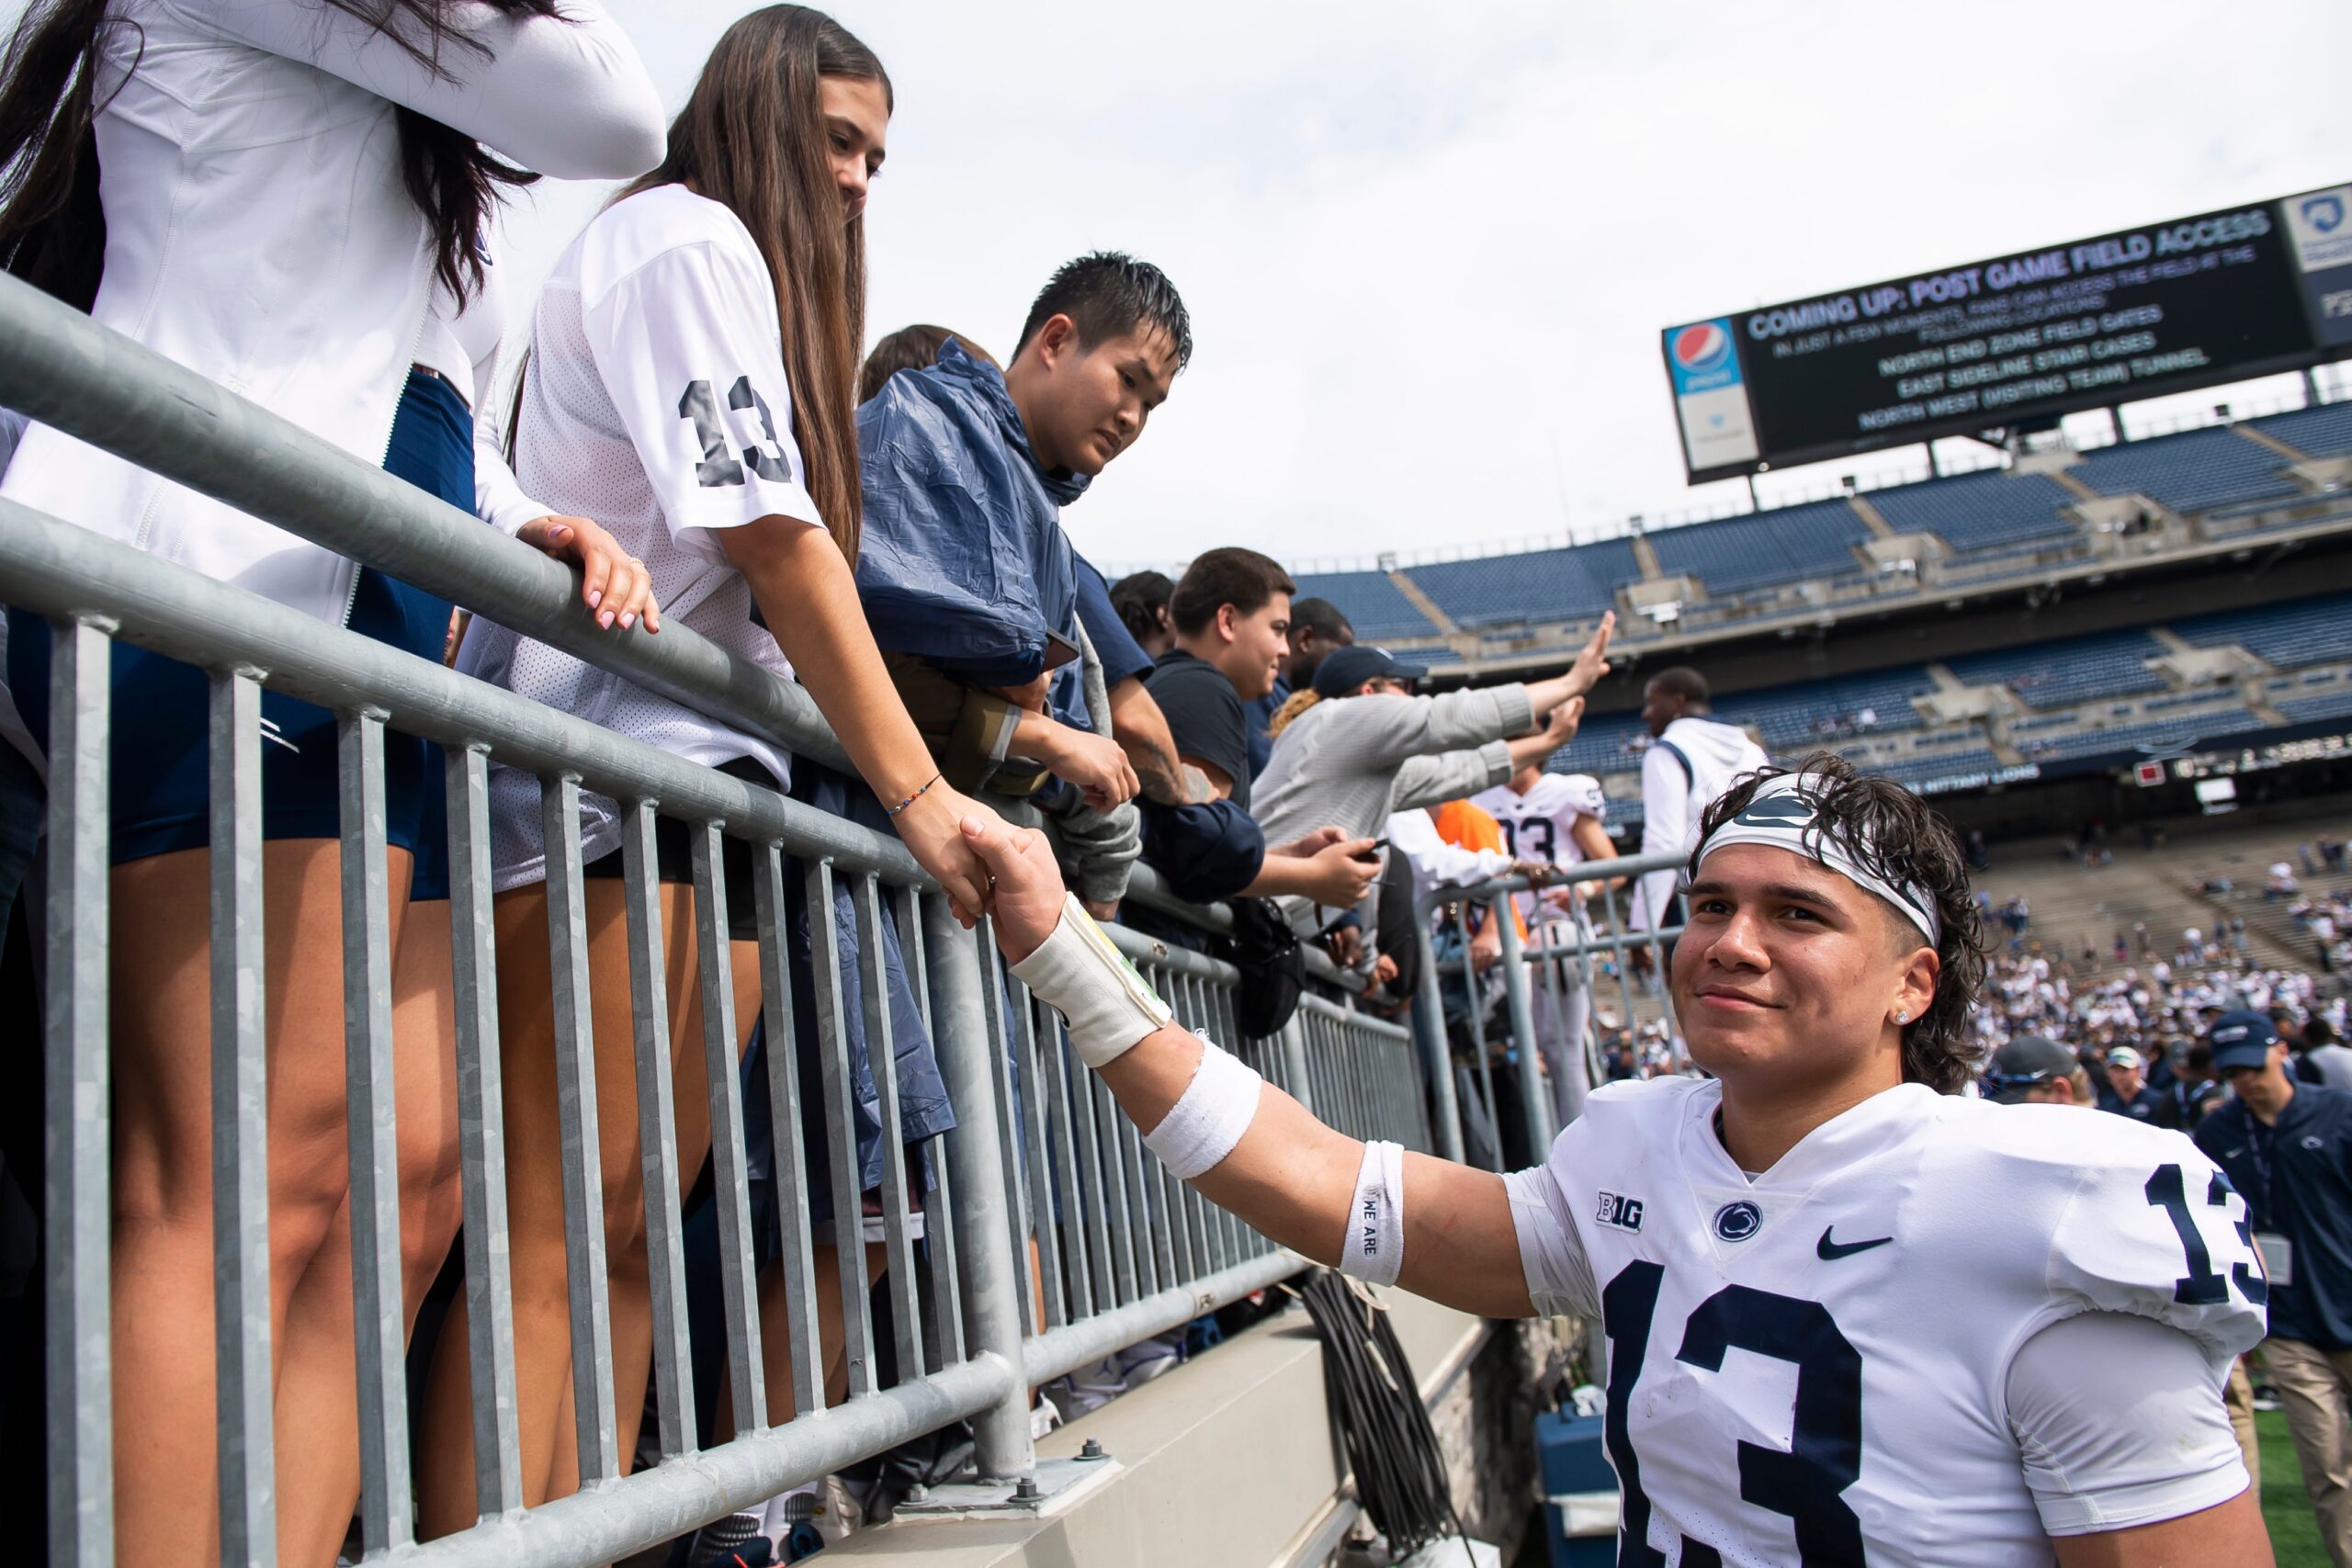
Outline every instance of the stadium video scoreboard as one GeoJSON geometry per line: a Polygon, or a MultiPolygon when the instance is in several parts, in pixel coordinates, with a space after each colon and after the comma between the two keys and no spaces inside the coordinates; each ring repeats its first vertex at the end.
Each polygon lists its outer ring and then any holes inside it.
{"type": "Polygon", "coordinates": [[[2352,184],[2056,245],[1670,328],[1661,340],[1692,483],[1990,429],[2352,356],[2352,184]]]}

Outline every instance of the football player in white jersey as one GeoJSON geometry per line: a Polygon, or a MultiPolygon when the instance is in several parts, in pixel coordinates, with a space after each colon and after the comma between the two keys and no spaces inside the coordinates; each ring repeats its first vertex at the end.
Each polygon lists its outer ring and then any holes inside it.
{"type": "Polygon", "coordinates": [[[2266,1287],[2239,1198],[2188,1138],[2082,1108],[1996,1104],[1958,1095],[1974,1063],[1965,1026],[1985,964],[1958,843],[1918,797],[1824,756],[1742,783],[1709,808],[1690,864],[1690,925],[1673,957],[1672,993],[1695,1060],[1715,1076],[1609,1085],[1538,1168],[1503,1177],[1342,1137],[1214,1044],[1182,1031],[1060,886],[1042,836],[975,817],[966,833],[994,875],[996,931],[1016,974],[1069,1020],[1070,1038],[1171,1170],[1269,1235],[1316,1259],[1488,1316],[1566,1312],[1601,1319],[1610,1342],[1606,1443],[1622,1484],[1620,1565],[2144,1568],[2190,1564],[2266,1568],[2273,1556],[2222,1400],[2230,1361],[2262,1337],[2266,1287]]]}
{"type": "MultiPolygon", "coordinates": [[[[1521,768],[1508,782],[1474,796],[1472,802],[1495,817],[1514,859],[1566,868],[1616,855],[1605,829],[1606,803],[1597,777],[1549,773],[1540,761],[1521,768]]],[[[1595,1077],[1589,1032],[1590,994],[1583,966],[1566,961],[1547,961],[1545,976],[1531,987],[1532,1021],[1553,1094],[1557,1124],[1565,1126],[1579,1114],[1595,1077]]],[[[1565,883],[1518,897],[1521,911],[1544,945],[1572,943],[1590,938],[1578,888],[1565,883]]]]}

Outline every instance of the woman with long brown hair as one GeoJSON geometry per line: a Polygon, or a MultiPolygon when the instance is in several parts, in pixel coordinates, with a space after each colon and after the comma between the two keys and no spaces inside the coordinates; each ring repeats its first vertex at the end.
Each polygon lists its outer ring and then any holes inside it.
{"type": "MultiPolygon", "coordinates": [[[[670,133],[667,157],[594,219],[556,265],[538,300],[514,441],[522,485],[568,510],[599,516],[649,568],[666,618],[805,685],[874,795],[816,804],[892,829],[967,914],[982,908],[987,883],[957,825],[975,807],[944,782],[891,686],[863,616],[853,575],[860,520],[854,401],[862,332],[864,202],[883,157],[892,102],[888,79],[872,51],[822,13],[783,4],[743,16],[721,37],[670,133]]],[[[499,771],[491,783],[517,1379],[526,1504],[574,1488],[563,1210],[539,788],[529,775],[499,771]]],[[[652,1353],[617,804],[590,796],[581,815],[603,1173],[618,1453],[631,1453],[652,1353]]],[[[461,669],[695,761],[802,795],[788,756],[775,746],[543,645],[477,620],[459,656],[461,669]]],[[[658,852],[680,1169],[691,1176],[707,1149],[694,901],[684,825],[664,823],[658,852]]],[[[455,1325],[443,1337],[428,1416],[424,1524],[442,1533],[473,1522],[464,1335],[455,1325]]],[[[726,872],[736,1010],[748,1032],[760,993],[748,858],[726,872]]],[[[912,1042],[894,1028],[913,1139],[944,1131],[953,1122],[916,1014],[912,1042]]],[[[914,1010],[901,973],[888,1001],[903,1024],[914,1010]]],[[[785,1365],[781,1322],[767,1335],[771,1365],[785,1365]]],[[[861,1128],[861,1156],[879,1149],[879,1125],[861,1128]]],[[[796,935],[833,912],[795,910],[796,935]]]]}
{"type": "MultiPolygon", "coordinates": [[[[625,36],[590,0],[47,0],[16,28],[0,86],[0,264],[68,303],[356,456],[469,511],[477,507],[469,400],[480,392],[445,332],[480,303],[488,221],[503,191],[534,177],[630,178],[660,154],[660,99],[625,36]]],[[[218,1542],[209,1057],[200,1023],[209,1009],[207,680],[204,671],[118,643],[112,659],[112,1337],[117,1537],[205,1562],[218,1542]]],[[[291,1563],[331,1562],[357,1494],[334,716],[271,693],[262,699],[263,922],[266,973],[269,1292],[279,1551],[291,1563]]],[[[436,661],[450,615],[447,603],[39,425],[9,466],[6,497],[436,661]]],[[[440,773],[423,741],[385,736],[385,791],[405,1293],[412,1310],[446,1254],[458,1214],[447,928],[410,905],[446,852],[429,822],[440,773]]],[[[644,578],[594,522],[514,515],[525,539],[586,568],[592,615],[647,611],[644,578]]],[[[20,615],[9,630],[10,685],[36,736],[46,730],[48,627],[20,615]]]]}

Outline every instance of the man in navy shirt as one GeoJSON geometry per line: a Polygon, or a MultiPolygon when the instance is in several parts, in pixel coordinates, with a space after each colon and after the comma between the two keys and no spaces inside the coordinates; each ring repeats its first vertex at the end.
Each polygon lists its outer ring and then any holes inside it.
{"type": "Polygon", "coordinates": [[[2108,1052],[2105,1057],[2107,1089],[2098,1101],[2101,1110],[2152,1125],[2156,1124],[2164,1108],[2164,1097],[2145,1084],[2145,1061],[2136,1048],[2118,1045],[2108,1052]]]}
{"type": "MultiPolygon", "coordinates": [[[[2267,1280],[2268,1334],[2261,1352],[2279,1392],[2324,1545],[2337,1568],[2352,1566],[2352,1094],[2294,1081],[2289,1071],[2290,1048],[2263,1013],[2238,1010],[2220,1016],[2209,1034],[2214,1066],[2236,1095],[2200,1122],[2194,1139],[2245,1198],[2267,1280]]],[[[2192,1252],[2183,1292],[2207,1289],[2192,1252]]]]}

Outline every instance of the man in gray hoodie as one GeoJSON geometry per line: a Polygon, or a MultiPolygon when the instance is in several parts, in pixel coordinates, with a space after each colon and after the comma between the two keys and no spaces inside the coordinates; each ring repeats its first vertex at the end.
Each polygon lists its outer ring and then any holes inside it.
{"type": "MultiPolygon", "coordinates": [[[[1712,718],[1708,683],[1696,670],[1679,665],[1660,671],[1647,682],[1641,714],[1654,742],[1645,756],[1642,772],[1643,832],[1641,853],[1686,852],[1695,847],[1702,812],[1743,775],[1771,764],[1769,756],[1742,728],[1712,718]]],[[[1634,904],[1634,922],[1639,930],[1653,931],[1673,924],[1674,871],[1647,874],[1634,904]]]]}

